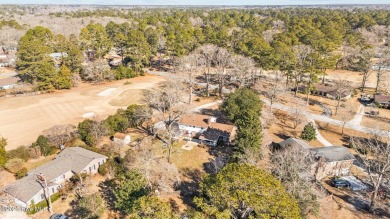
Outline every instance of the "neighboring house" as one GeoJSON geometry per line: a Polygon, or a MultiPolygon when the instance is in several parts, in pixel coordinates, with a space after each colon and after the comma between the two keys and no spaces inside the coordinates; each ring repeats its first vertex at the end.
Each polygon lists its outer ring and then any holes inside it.
{"type": "Polygon", "coordinates": [[[63,57],[67,57],[69,55],[65,52],[60,52],[56,53],[52,53],[48,55],[55,60],[59,60],[63,58],[63,57]]]}
{"type": "Polygon", "coordinates": [[[314,161],[311,167],[311,173],[318,181],[328,176],[342,176],[350,174],[350,169],[355,161],[355,157],[350,153],[348,148],[341,146],[330,146],[314,148],[309,145],[304,141],[300,139],[289,138],[281,142],[273,144],[273,150],[282,150],[285,148],[292,146],[297,146],[308,152],[306,156],[312,156],[314,161]]]}
{"type": "Polygon", "coordinates": [[[4,90],[12,88],[18,85],[17,84],[17,83],[20,79],[17,77],[12,77],[8,78],[0,79],[0,90],[4,90]]]}
{"type": "Polygon", "coordinates": [[[390,95],[374,95],[374,102],[384,108],[390,108],[390,95]]]}
{"type": "Polygon", "coordinates": [[[311,151],[318,163],[315,166],[315,176],[318,181],[328,176],[342,176],[350,174],[350,170],[356,158],[349,152],[348,148],[341,146],[327,146],[329,147],[312,148],[311,151]]]}
{"type": "Polygon", "coordinates": [[[304,140],[293,138],[289,138],[285,140],[276,144],[273,144],[273,149],[276,150],[282,149],[287,147],[296,146],[300,147],[304,149],[308,149],[308,151],[311,147],[311,146],[307,144],[304,140]]]}
{"type": "Polygon", "coordinates": [[[69,147],[60,152],[56,157],[56,158],[49,162],[30,171],[26,177],[16,181],[4,189],[6,193],[7,193],[15,199],[15,203],[23,207],[27,207],[33,203],[38,203],[45,199],[44,186],[37,179],[37,175],[42,174],[46,179],[50,196],[58,192],[59,188],[63,185],[74,175],[82,173],[91,174],[97,173],[99,166],[103,164],[107,160],[106,156],[90,151],[80,147],[69,147]]]}
{"type": "MultiPolygon", "coordinates": [[[[332,99],[337,99],[339,94],[337,93],[336,88],[333,87],[329,85],[323,84],[315,84],[312,89],[311,92],[312,95],[316,95],[321,96],[332,99]]],[[[351,98],[352,92],[351,90],[347,89],[346,90],[340,93],[341,99],[346,100],[350,98],[351,98]]],[[[301,92],[306,92],[306,87],[304,86],[302,86],[297,89],[301,92]]]]}
{"type": "Polygon", "coordinates": [[[233,125],[218,123],[216,118],[211,116],[193,113],[189,115],[182,117],[178,123],[179,128],[183,135],[193,138],[198,138],[203,143],[212,146],[217,146],[218,141],[222,141],[226,144],[230,144],[234,142],[237,128],[233,125]]]}
{"type": "Polygon", "coordinates": [[[112,140],[116,143],[118,143],[124,145],[128,145],[130,143],[131,139],[130,135],[122,133],[117,132],[117,134],[116,132],[112,138],[112,140]]]}

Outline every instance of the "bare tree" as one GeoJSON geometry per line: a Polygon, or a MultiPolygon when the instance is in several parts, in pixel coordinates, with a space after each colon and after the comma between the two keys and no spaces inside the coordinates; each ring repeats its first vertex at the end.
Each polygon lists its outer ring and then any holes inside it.
{"type": "Polygon", "coordinates": [[[364,50],[359,53],[358,58],[359,59],[357,69],[358,70],[363,73],[362,81],[361,86],[361,91],[364,92],[366,87],[366,84],[369,78],[372,74],[373,73],[372,68],[372,64],[371,60],[374,55],[372,50],[364,50]]]}
{"type": "Polygon", "coordinates": [[[319,210],[318,195],[313,188],[315,180],[311,171],[311,167],[314,163],[314,159],[309,150],[303,148],[298,145],[288,145],[284,148],[282,148],[273,152],[271,156],[272,172],[283,184],[291,195],[297,199],[302,215],[306,216],[310,214],[315,213],[319,210]]]}
{"type": "Polygon", "coordinates": [[[334,92],[334,97],[337,101],[337,107],[336,105],[335,115],[337,115],[341,104],[341,102],[346,96],[350,94],[352,90],[351,84],[352,83],[346,80],[338,79],[334,81],[334,89],[333,94],[334,92]]]}
{"type": "Polygon", "coordinates": [[[376,84],[375,93],[378,93],[381,85],[381,83],[389,69],[388,70],[390,63],[390,53],[388,50],[384,49],[383,49],[378,53],[379,59],[379,60],[376,67],[376,84]]]}
{"type": "Polygon", "coordinates": [[[170,162],[172,151],[172,147],[173,139],[176,134],[175,129],[175,125],[178,120],[182,115],[186,114],[189,110],[188,106],[182,102],[183,96],[183,86],[179,83],[172,81],[167,82],[162,82],[158,87],[144,92],[144,102],[152,108],[157,112],[156,118],[163,124],[163,129],[160,130],[163,138],[166,143],[169,150],[168,155],[168,162],[170,162]]]}
{"type": "Polygon", "coordinates": [[[219,85],[219,96],[222,97],[224,84],[226,76],[226,69],[230,66],[232,65],[232,54],[227,50],[223,48],[218,48],[215,54],[214,63],[216,70],[218,83],[219,85]]]}
{"type": "Polygon", "coordinates": [[[284,79],[283,74],[279,71],[274,71],[274,72],[270,74],[267,80],[256,83],[255,88],[255,89],[260,91],[269,99],[270,103],[270,110],[272,114],[273,108],[273,103],[277,101],[279,96],[281,95],[286,91],[283,80],[284,79]]]}
{"type": "Polygon", "coordinates": [[[135,170],[143,175],[151,189],[156,189],[159,191],[173,191],[175,186],[180,183],[179,172],[176,166],[168,162],[162,157],[155,153],[156,150],[153,147],[152,143],[149,139],[145,139],[141,144],[140,148],[133,150],[129,150],[126,156],[125,161],[125,166],[130,170],[135,170]]]}
{"type": "Polygon", "coordinates": [[[296,97],[299,89],[299,86],[303,79],[303,77],[306,72],[305,66],[310,54],[314,51],[313,50],[310,46],[303,44],[299,45],[297,45],[293,47],[294,52],[296,59],[296,65],[294,71],[291,72],[291,76],[292,76],[295,82],[295,95],[296,97]]]}
{"type": "Polygon", "coordinates": [[[204,60],[203,62],[202,60],[204,70],[203,70],[206,82],[206,90],[207,96],[210,96],[209,92],[209,88],[211,76],[211,70],[212,64],[215,58],[215,54],[218,49],[218,47],[214,45],[208,44],[206,45],[204,45],[198,48],[195,52],[200,54],[204,60]]]}
{"type": "Polygon", "coordinates": [[[189,91],[189,104],[192,104],[192,96],[193,88],[195,81],[195,77],[198,75],[202,65],[204,65],[203,61],[205,60],[202,57],[199,53],[194,52],[190,54],[179,59],[179,63],[176,67],[179,73],[180,73],[184,74],[186,82],[188,83],[189,91]]]}
{"type": "Polygon", "coordinates": [[[307,106],[305,102],[300,99],[296,98],[293,98],[292,101],[292,106],[289,108],[288,113],[290,118],[293,123],[293,128],[295,129],[301,124],[306,121],[305,112],[307,108],[307,106]]]}
{"type": "Polygon", "coordinates": [[[239,88],[241,88],[249,85],[251,79],[255,79],[253,77],[253,72],[254,74],[256,70],[255,67],[255,63],[253,59],[249,58],[239,55],[235,55],[232,60],[233,72],[232,78],[239,83],[239,88]]]}
{"type": "Polygon", "coordinates": [[[67,125],[57,125],[43,131],[44,134],[48,139],[51,144],[54,145],[58,146],[65,145],[73,139],[76,128],[74,125],[69,125],[71,124],[67,125]]]}
{"type": "Polygon", "coordinates": [[[353,108],[354,107],[349,104],[340,109],[340,113],[339,117],[342,125],[341,135],[344,136],[344,129],[346,125],[350,120],[354,118],[355,112],[353,108]]]}
{"type": "Polygon", "coordinates": [[[389,132],[379,131],[373,134],[373,138],[366,139],[358,137],[353,137],[351,141],[353,146],[358,154],[359,160],[365,165],[368,175],[369,180],[373,186],[374,190],[371,196],[370,211],[372,212],[375,210],[378,193],[383,183],[390,180],[390,136],[389,132]]]}

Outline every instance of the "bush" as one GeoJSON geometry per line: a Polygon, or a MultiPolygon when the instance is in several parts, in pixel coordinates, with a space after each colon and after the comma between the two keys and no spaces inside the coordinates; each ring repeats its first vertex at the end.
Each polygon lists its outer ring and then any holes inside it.
{"type": "Polygon", "coordinates": [[[305,125],[303,132],[302,130],[301,138],[305,140],[310,141],[316,139],[316,130],[313,124],[311,123],[307,123],[309,124],[305,125]]]}
{"type": "Polygon", "coordinates": [[[98,171],[99,174],[103,176],[105,176],[108,172],[107,168],[108,164],[107,162],[99,166],[98,171]]]}
{"type": "Polygon", "coordinates": [[[55,153],[56,152],[56,148],[53,146],[49,144],[48,138],[42,135],[40,135],[37,139],[35,143],[32,144],[32,147],[39,147],[41,152],[44,156],[47,156],[55,153]]]}
{"type": "Polygon", "coordinates": [[[15,175],[16,179],[20,179],[26,176],[28,171],[27,168],[23,167],[20,169],[20,170],[15,173],[15,175]]]}
{"type": "Polygon", "coordinates": [[[12,173],[16,173],[22,169],[23,167],[24,160],[23,160],[19,158],[15,158],[8,160],[6,164],[4,166],[8,171],[12,173]]]}
{"type": "Polygon", "coordinates": [[[27,147],[23,146],[19,146],[18,148],[11,150],[6,153],[6,155],[8,159],[19,158],[25,160],[23,161],[28,161],[30,157],[29,149],[27,147]]]}

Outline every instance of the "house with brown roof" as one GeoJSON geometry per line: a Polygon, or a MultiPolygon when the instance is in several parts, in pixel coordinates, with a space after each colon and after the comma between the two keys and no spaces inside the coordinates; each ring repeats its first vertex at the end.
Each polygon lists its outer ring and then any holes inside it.
{"type": "Polygon", "coordinates": [[[374,102],[384,108],[390,108],[390,95],[384,95],[376,94],[378,95],[374,95],[374,102]]]}
{"type": "MultiPolygon", "coordinates": [[[[346,100],[352,97],[352,92],[350,89],[346,89],[341,91],[337,91],[336,88],[330,85],[326,84],[315,84],[312,89],[311,92],[312,95],[316,95],[321,96],[332,99],[337,99],[340,94],[341,98],[341,99],[346,100]]],[[[305,93],[307,88],[305,87],[307,86],[300,86],[298,89],[298,91],[305,93]]]]}
{"type": "Polygon", "coordinates": [[[82,173],[91,174],[97,173],[99,166],[106,162],[107,158],[106,156],[90,151],[80,147],[69,147],[60,152],[53,160],[30,171],[26,177],[16,181],[5,188],[5,192],[14,198],[16,204],[24,207],[28,207],[33,203],[37,204],[45,199],[44,185],[38,178],[37,176],[42,176],[47,180],[48,194],[50,196],[58,192],[59,189],[74,175],[82,173]]]}
{"type": "Polygon", "coordinates": [[[218,122],[216,117],[194,113],[182,117],[178,122],[179,128],[183,135],[191,138],[195,138],[199,139],[203,143],[212,146],[216,146],[220,140],[225,144],[231,144],[234,142],[237,128],[233,125],[220,123],[218,122]]]}

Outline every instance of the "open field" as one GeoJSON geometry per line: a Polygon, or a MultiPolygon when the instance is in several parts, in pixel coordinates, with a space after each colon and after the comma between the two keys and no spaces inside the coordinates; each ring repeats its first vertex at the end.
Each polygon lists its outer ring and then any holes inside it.
{"type": "Polygon", "coordinates": [[[76,124],[89,116],[93,116],[104,117],[115,112],[119,108],[126,107],[130,104],[140,102],[141,91],[152,87],[159,82],[164,80],[162,77],[151,75],[141,77],[111,82],[99,85],[81,84],[77,87],[68,90],[58,91],[53,93],[31,96],[14,97],[10,98],[0,99],[0,135],[7,138],[8,143],[7,150],[13,149],[18,146],[31,144],[44,130],[59,124],[76,124]],[[132,83],[124,85],[125,80],[132,83]]]}

